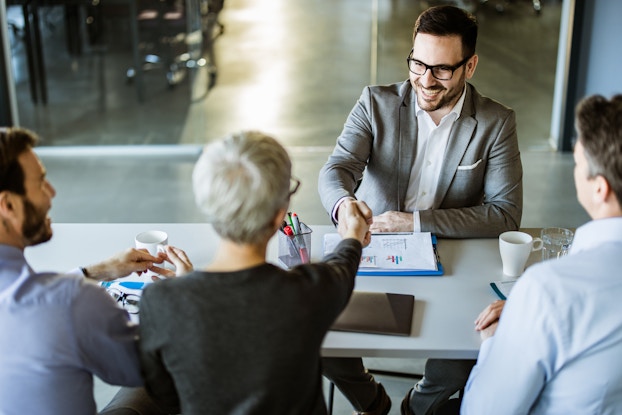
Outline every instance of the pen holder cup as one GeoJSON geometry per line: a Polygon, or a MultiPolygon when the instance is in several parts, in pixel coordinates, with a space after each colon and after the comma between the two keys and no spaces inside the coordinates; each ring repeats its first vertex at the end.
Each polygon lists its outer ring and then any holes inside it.
{"type": "Polygon", "coordinates": [[[290,268],[303,263],[309,263],[311,256],[311,239],[312,229],[302,222],[300,223],[301,233],[291,236],[286,235],[280,228],[278,232],[278,258],[281,265],[287,268],[290,268]]]}

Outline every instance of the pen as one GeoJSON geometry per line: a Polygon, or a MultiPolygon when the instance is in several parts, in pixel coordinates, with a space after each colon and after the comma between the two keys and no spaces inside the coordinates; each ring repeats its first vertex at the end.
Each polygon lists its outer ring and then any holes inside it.
{"type": "Polygon", "coordinates": [[[300,245],[299,252],[302,263],[309,263],[308,251],[304,243],[304,241],[300,242],[299,241],[300,245]]]}
{"type": "Polygon", "coordinates": [[[287,212],[287,213],[291,227],[295,234],[295,227],[292,219],[292,215],[291,212],[287,212]]]}
{"type": "Polygon", "coordinates": [[[309,259],[308,252],[304,242],[304,237],[300,235],[295,235],[291,227],[287,225],[284,229],[284,233],[287,235],[289,240],[294,248],[294,251],[298,253],[299,257],[300,257],[301,263],[308,263],[309,259]]]}
{"type": "MultiPolygon", "coordinates": [[[[302,262],[303,260],[302,255],[300,255],[300,252],[294,240],[295,237],[294,234],[292,227],[288,226],[285,226],[283,230],[284,233],[287,237],[291,245],[292,248],[293,246],[294,253],[298,253],[300,256],[302,262]]],[[[290,256],[294,256],[292,255],[291,254],[291,249],[290,251],[290,256]]]]}
{"type": "Polygon", "coordinates": [[[296,237],[295,237],[298,244],[299,252],[302,263],[308,263],[309,261],[308,251],[305,243],[304,236],[302,233],[301,223],[297,214],[293,212],[292,219],[294,224],[296,237]]]}
{"type": "Polygon", "coordinates": [[[294,229],[295,234],[301,234],[301,228],[299,219],[297,214],[293,212],[292,217],[292,218],[294,229]]]}

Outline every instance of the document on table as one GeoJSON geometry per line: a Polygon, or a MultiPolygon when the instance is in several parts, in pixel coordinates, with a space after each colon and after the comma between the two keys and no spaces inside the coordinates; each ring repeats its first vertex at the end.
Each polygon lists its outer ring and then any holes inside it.
{"type": "MultiPolygon", "coordinates": [[[[438,260],[433,244],[433,238],[430,232],[423,232],[419,233],[380,233],[372,234],[371,244],[363,249],[359,270],[359,274],[364,275],[436,275],[440,272],[438,260]]],[[[341,239],[340,235],[336,233],[325,234],[324,241],[324,255],[332,252],[341,239]]]]}

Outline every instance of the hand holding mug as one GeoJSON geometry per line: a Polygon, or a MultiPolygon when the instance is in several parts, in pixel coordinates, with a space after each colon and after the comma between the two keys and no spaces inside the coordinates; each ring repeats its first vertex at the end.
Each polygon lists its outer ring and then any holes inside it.
{"type": "MultiPolygon", "coordinates": [[[[193,265],[183,250],[169,245],[166,245],[163,252],[160,253],[164,260],[164,261],[168,262],[174,266],[175,270],[172,270],[154,265],[149,268],[149,270],[163,277],[170,278],[187,274],[193,271],[193,265]]],[[[153,275],[151,280],[156,281],[160,279],[158,276],[153,275]]]]}

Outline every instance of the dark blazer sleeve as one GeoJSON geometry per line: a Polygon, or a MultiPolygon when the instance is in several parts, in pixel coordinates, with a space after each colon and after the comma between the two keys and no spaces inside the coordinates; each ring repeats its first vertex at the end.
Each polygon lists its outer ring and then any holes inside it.
{"type": "Polygon", "coordinates": [[[325,322],[330,325],[347,304],[353,290],[362,251],[362,244],[356,239],[347,238],[339,242],[334,251],[326,255],[321,261],[308,264],[303,264],[294,268],[291,272],[303,274],[316,286],[322,288],[308,293],[317,296],[313,303],[323,310],[322,314],[329,319],[325,322]]]}

